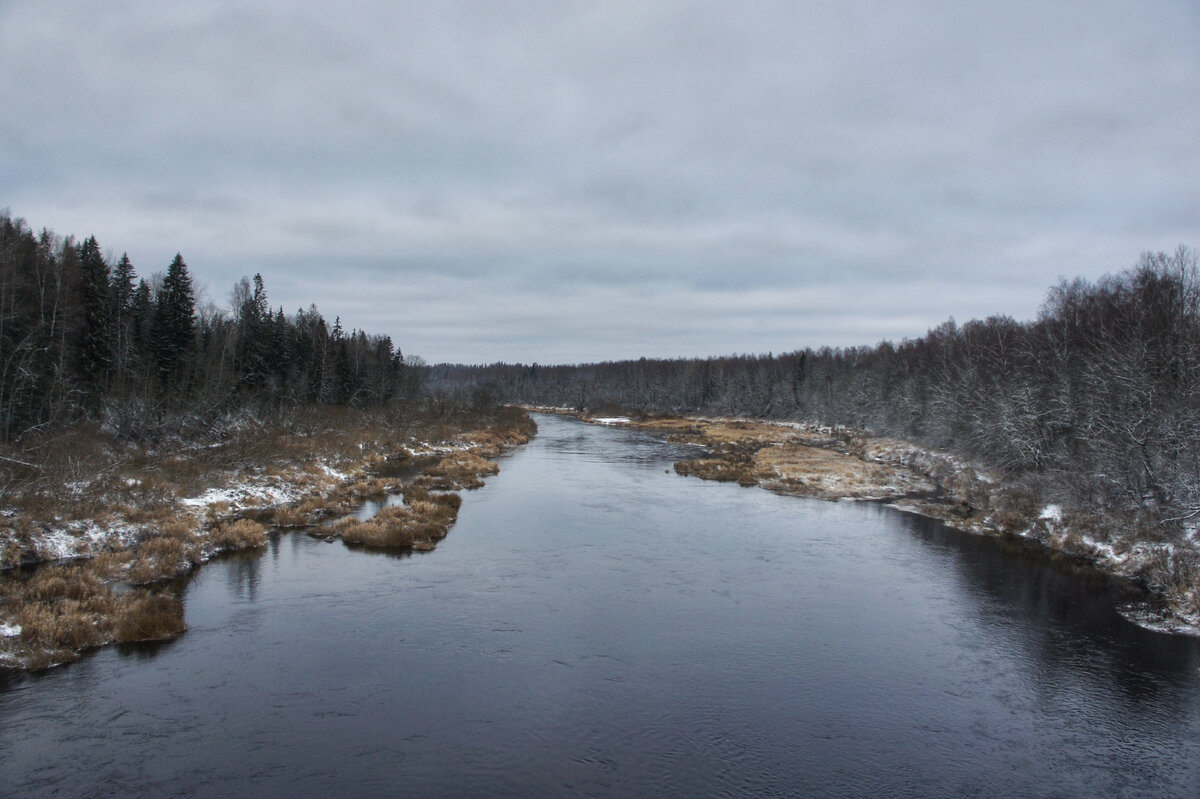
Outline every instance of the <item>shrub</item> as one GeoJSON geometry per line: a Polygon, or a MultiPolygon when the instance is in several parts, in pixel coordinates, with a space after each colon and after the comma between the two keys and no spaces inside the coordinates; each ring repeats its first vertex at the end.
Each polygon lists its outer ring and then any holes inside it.
{"type": "Polygon", "coordinates": [[[236,550],[261,547],[266,545],[268,538],[266,529],[263,525],[248,519],[239,519],[234,521],[222,523],[215,527],[210,535],[210,541],[218,548],[224,550],[236,550]]]}
{"type": "Polygon", "coordinates": [[[303,526],[307,523],[307,518],[297,507],[281,506],[273,509],[271,516],[271,521],[274,526],[282,528],[287,528],[303,526]]]}
{"type": "Polygon", "coordinates": [[[368,521],[362,521],[351,518],[343,520],[334,529],[346,542],[376,548],[403,549],[430,549],[438,541],[445,537],[456,518],[461,502],[460,495],[449,493],[431,494],[421,486],[411,485],[405,488],[405,505],[386,507],[368,521]]]}
{"type": "Polygon", "coordinates": [[[200,547],[189,527],[180,522],[169,522],[164,524],[160,535],[144,542],[136,548],[128,576],[131,583],[140,584],[173,578],[189,571],[199,561],[200,547]]]}
{"type": "Polygon", "coordinates": [[[469,489],[477,488],[483,485],[481,477],[496,474],[499,470],[498,464],[469,451],[463,451],[446,455],[433,465],[426,469],[426,474],[435,477],[442,477],[457,483],[459,487],[469,489]]]}
{"type": "Polygon", "coordinates": [[[170,639],[188,629],[183,620],[183,603],[175,597],[143,591],[134,591],[120,597],[116,621],[115,640],[121,643],[170,639]]]}
{"type": "Polygon", "coordinates": [[[111,629],[111,621],[106,615],[82,607],[78,601],[63,599],[50,604],[40,603],[29,604],[21,608],[17,615],[17,622],[21,627],[21,637],[24,642],[44,648],[55,648],[64,647],[77,650],[101,644],[108,640],[108,634],[111,629]]]}

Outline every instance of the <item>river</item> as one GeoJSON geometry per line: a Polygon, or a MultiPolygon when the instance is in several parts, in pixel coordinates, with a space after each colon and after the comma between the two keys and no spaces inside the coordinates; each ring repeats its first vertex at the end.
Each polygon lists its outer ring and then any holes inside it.
{"type": "Polygon", "coordinates": [[[276,536],[264,554],[232,556],[203,566],[185,590],[189,633],[167,644],[107,648],[44,675],[0,675],[0,793],[7,796],[228,795],[615,796],[1200,796],[1200,641],[1138,629],[1116,613],[1121,587],[1011,543],[975,537],[872,503],[829,503],[676,476],[669,467],[687,451],[640,432],[542,415],[538,437],[509,456],[483,489],[466,494],[457,525],[435,551],[406,557],[355,550],[297,533],[276,536]]]}

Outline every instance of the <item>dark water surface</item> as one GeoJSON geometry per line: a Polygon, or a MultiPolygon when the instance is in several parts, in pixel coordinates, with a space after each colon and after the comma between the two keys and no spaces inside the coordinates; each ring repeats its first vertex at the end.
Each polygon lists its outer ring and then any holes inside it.
{"type": "Polygon", "coordinates": [[[809,501],[667,474],[680,450],[642,434],[542,416],[540,436],[504,461],[502,473],[465,498],[458,524],[435,552],[406,558],[351,550],[299,534],[283,535],[262,556],[240,556],[204,566],[186,591],[188,634],[166,645],[105,650],[43,676],[0,677],[0,794],[15,796],[601,795],[606,796],[1200,796],[1200,642],[1138,629],[1115,614],[1116,588],[996,541],[973,538],[876,505],[809,501]]]}

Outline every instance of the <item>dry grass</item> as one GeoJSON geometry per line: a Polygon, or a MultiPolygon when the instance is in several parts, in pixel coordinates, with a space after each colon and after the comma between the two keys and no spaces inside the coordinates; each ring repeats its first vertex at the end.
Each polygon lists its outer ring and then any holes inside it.
{"type": "Polygon", "coordinates": [[[386,507],[368,521],[351,518],[341,521],[334,527],[335,533],[348,543],[375,548],[394,549],[430,549],[445,536],[456,519],[461,500],[459,495],[451,493],[431,493],[418,486],[410,486],[405,489],[405,505],[386,507]]]}
{"type": "Polygon", "coordinates": [[[823,498],[875,498],[888,499],[919,492],[931,491],[936,487],[933,483],[906,469],[895,468],[861,460],[832,450],[796,444],[760,448],[753,461],[758,480],[774,487],[823,498]]]}
{"type": "Polygon", "coordinates": [[[118,595],[100,578],[91,563],[45,567],[24,579],[9,579],[0,584],[0,618],[7,616],[22,628],[18,637],[3,639],[9,656],[34,671],[74,660],[82,650],[112,642],[156,640],[172,637],[185,630],[182,604],[176,597],[137,590],[118,595]]]}
{"type": "Polygon", "coordinates": [[[101,552],[84,564],[44,566],[31,576],[0,574],[0,621],[21,625],[21,634],[0,638],[0,658],[33,670],[73,660],[80,650],[112,642],[154,640],[171,637],[185,630],[182,604],[167,581],[189,571],[212,551],[263,546],[268,531],[260,521],[228,518],[238,507],[228,502],[213,503],[198,512],[181,506],[178,498],[201,495],[210,488],[242,483],[259,477],[306,491],[307,498],[290,506],[266,509],[255,518],[279,526],[302,526],[355,508],[363,499],[400,491],[402,477],[422,465],[403,444],[414,440],[468,443],[479,448],[429,460],[437,474],[404,489],[405,506],[386,509],[369,522],[342,522],[337,529],[347,541],[385,548],[429,549],[445,536],[457,517],[461,496],[428,490],[435,483],[446,488],[481,484],[480,477],[496,473],[498,465],[485,458],[527,440],[537,428],[522,411],[502,411],[495,415],[496,429],[477,428],[483,418],[449,415],[417,426],[415,418],[345,409],[311,409],[273,426],[252,425],[227,431],[225,439],[204,444],[158,441],[159,451],[122,443],[91,428],[81,428],[16,454],[37,462],[20,475],[8,475],[0,521],[0,555],[13,565],[35,553],[41,531],[73,518],[92,520],[102,526],[134,525],[146,536],[136,548],[101,552]],[[156,584],[154,588],[113,593],[111,585],[126,581],[135,585],[156,584]]]}
{"type": "Polygon", "coordinates": [[[183,620],[184,611],[183,604],[177,597],[140,590],[128,593],[120,597],[120,610],[117,620],[115,641],[123,643],[164,640],[172,638],[186,631],[187,627],[183,620]]]}
{"type": "Polygon", "coordinates": [[[472,489],[483,486],[483,477],[499,473],[498,463],[486,459],[471,451],[460,451],[445,456],[425,470],[426,475],[435,478],[442,478],[447,490],[472,489]]]}
{"type": "Polygon", "coordinates": [[[203,549],[191,526],[183,522],[170,522],[163,526],[159,536],[142,542],[135,551],[134,558],[128,572],[129,582],[136,584],[144,584],[173,578],[188,573],[200,560],[203,549]]]}
{"type": "Polygon", "coordinates": [[[273,525],[280,528],[292,528],[304,526],[309,523],[307,514],[298,507],[286,506],[281,506],[272,510],[271,519],[273,525]]]}
{"type": "Polygon", "coordinates": [[[891,498],[934,490],[933,482],[902,466],[882,465],[847,453],[854,443],[822,433],[757,422],[720,420],[716,421],[657,418],[636,422],[639,427],[669,432],[672,440],[703,445],[710,450],[710,457],[677,462],[674,467],[679,474],[747,485],[761,485],[773,490],[828,499],[853,498],[891,498]]]}
{"type": "Polygon", "coordinates": [[[517,409],[505,408],[498,411],[492,424],[485,428],[474,430],[460,437],[464,440],[470,442],[474,451],[484,458],[495,458],[505,450],[528,442],[536,434],[537,426],[528,415],[517,409]]]}
{"type": "Polygon", "coordinates": [[[678,461],[674,465],[675,471],[680,475],[697,477],[704,479],[726,482],[737,482],[744,485],[757,485],[758,479],[753,463],[741,459],[727,458],[707,458],[678,461]]]}
{"type": "Polygon", "coordinates": [[[211,532],[208,539],[218,550],[238,550],[262,547],[266,545],[268,540],[267,530],[263,525],[248,519],[239,519],[218,524],[211,532]]]}

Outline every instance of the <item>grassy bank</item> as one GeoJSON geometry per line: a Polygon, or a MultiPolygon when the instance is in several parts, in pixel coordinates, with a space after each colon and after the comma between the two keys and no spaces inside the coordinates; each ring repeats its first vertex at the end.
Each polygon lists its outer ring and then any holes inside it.
{"type": "Polygon", "coordinates": [[[1196,532],[1144,516],[1105,512],[1071,503],[1031,477],[1012,478],[994,474],[956,455],[929,450],[901,440],[870,436],[859,431],[808,424],[640,415],[601,418],[567,411],[587,421],[626,425],[656,431],[674,441],[702,447],[704,455],[675,463],[678,474],[761,487],[781,493],[830,500],[873,500],[941,521],[968,532],[1018,538],[1088,564],[1108,574],[1127,580],[1145,591],[1147,602],[1125,610],[1131,620],[1152,628],[1200,634],[1200,545],[1196,532]]]}
{"type": "Polygon", "coordinates": [[[166,639],[186,630],[177,579],[220,552],[263,547],[272,530],[306,528],[367,547],[430,550],[453,525],[461,499],[457,491],[477,487],[500,467],[492,460],[506,449],[528,441],[536,429],[528,415],[516,409],[454,410],[424,416],[320,407],[267,424],[245,419],[214,440],[199,442],[165,441],[151,448],[124,443],[89,427],[71,430],[48,442],[34,461],[25,452],[19,472],[10,477],[0,505],[0,667],[38,669],[71,661],[86,649],[108,643],[166,639]],[[365,500],[404,491],[405,503],[366,521],[342,518],[365,500]]]}

